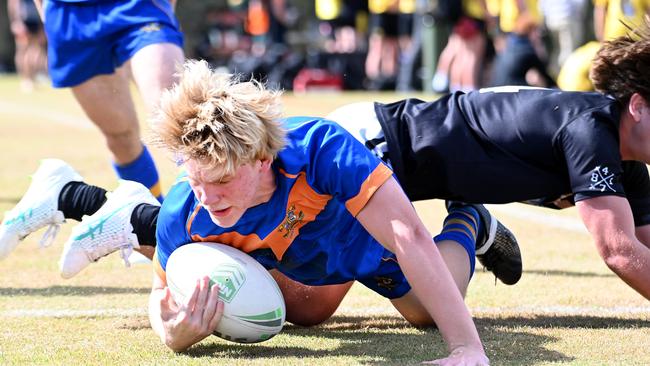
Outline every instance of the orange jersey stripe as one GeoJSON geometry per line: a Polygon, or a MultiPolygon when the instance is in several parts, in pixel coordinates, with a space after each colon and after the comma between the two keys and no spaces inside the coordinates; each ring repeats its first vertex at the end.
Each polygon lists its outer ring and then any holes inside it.
{"type": "Polygon", "coordinates": [[[382,185],[392,176],[393,172],[384,164],[379,164],[371,174],[366,179],[362,185],[358,194],[354,197],[348,200],[345,205],[348,211],[355,217],[365,206],[377,189],[382,185]]]}
{"type": "Polygon", "coordinates": [[[296,181],[290,191],[288,197],[285,216],[281,223],[267,236],[262,239],[256,234],[243,235],[236,232],[230,232],[204,237],[191,233],[192,222],[201,208],[198,204],[188,221],[186,227],[188,234],[194,242],[217,242],[231,246],[248,253],[257,249],[270,248],[278,260],[281,260],[285,252],[299,233],[301,227],[315,220],[315,218],[326,206],[332,195],[318,194],[308,183],[304,172],[294,175],[281,171],[281,173],[291,178],[297,177],[296,181]]]}
{"type": "MultiPolygon", "coordinates": [[[[315,220],[315,217],[324,209],[332,195],[318,194],[308,183],[304,172],[300,172],[289,194],[286,210],[286,217],[278,227],[265,238],[277,258],[281,260],[284,254],[295,238],[299,233],[301,227],[315,220]]],[[[287,177],[289,175],[283,172],[287,177]]]]}

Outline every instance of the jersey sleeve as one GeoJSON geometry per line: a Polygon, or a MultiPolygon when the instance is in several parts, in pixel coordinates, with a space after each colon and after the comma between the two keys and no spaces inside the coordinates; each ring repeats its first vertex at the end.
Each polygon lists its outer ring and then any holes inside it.
{"type": "Polygon", "coordinates": [[[391,170],[348,132],[333,122],[325,121],[314,126],[306,136],[310,140],[305,144],[309,158],[309,163],[307,171],[307,177],[309,184],[322,194],[326,194],[343,203],[351,214],[355,216],[360,212],[378,188],[386,182],[393,174],[391,170]]]}
{"type": "Polygon", "coordinates": [[[635,226],[642,226],[650,224],[650,178],[646,164],[638,161],[625,161],[622,163],[623,169],[623,186],[634,217],[635,226]]]}
{"type": "Polygon", "coordinates": [[[165,199],[159,213],[156,229],[156,237],[157,243],[154,258],[154,269],[156,273],[161,279],[166,280],[165,275],[167,261],[172,252],[177,248],[183,245],[191,242],[191,240],[185,226],[188,218],[192,211],[191,209],[194,201],[192,191],[185,179],[181,179],[172,186],[165,199]]]}
{"type": "Polygon", "coordinates": [[[607,120],[612,118],[602,112],[592,111],[581,116],[562,129],[558,137],[561,152],[564,156],[567,166],[572,191],[575,195],[576,202],[587,198],[610,195],[625,196],[625,191],[622,182],[622,166],[616,129],[616,125],[607,120]]]}

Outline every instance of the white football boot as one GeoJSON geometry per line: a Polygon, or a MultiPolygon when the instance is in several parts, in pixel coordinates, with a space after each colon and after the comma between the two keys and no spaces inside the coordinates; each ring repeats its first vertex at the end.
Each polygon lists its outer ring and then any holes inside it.
{"type": "Polygon", "coordinates": [[[62,188],[68,183],[74,181],[83,181],[83,179],[75,170],[62,160],[54,159],[44,159],[36,172],[31,176],[32,181],[28,189],[20,201],[12,210],[5,213],[5,217],[0,227],[0,260],[8,256],[25,237],[41,228],[49,226],[40,242],[41,246],[48,246],[54,239],[60,226],[65,220],[62,212],[58,210],[58,201],[62,188]]]}
{"type": "Polygon", "coordinates": [[[118,188],[108,195],[107,202],[94,214],[83,218],[82,222],[73,228],[71,236],[65,244],[59,263],[61,276],[66,279],[74,276],[90,264],[120,249],[122,258],[127,266],[131,265],[128,259],[133,252],[133,248],[139,248],[138,240],[131,223],[131,217],[135,207],[143,203],[159,206],[160,204],[145,186],[137,182],[120,180],[118,188]]]}

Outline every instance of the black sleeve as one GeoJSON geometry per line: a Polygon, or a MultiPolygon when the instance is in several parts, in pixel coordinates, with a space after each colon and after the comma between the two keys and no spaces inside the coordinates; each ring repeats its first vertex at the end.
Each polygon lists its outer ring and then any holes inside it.
{"type": "Polygon", "coordinates": [[[644,163],[636,161],[625,161],[622,163],[623,169],[623,177],[622,175],[623,184],[627,198],[632,210],[635,224],[638,227],[650,224],[650,177],[646,166],[644,163]]]}
{"type": "Polygon", "coordinates": [[[572,191],[575,195],[576,202],[587,198],[610,195],[625,196],[625,191],[622,182],[622,167],[616,125],[609,120],[613,118],[602,110],[592,110],[582,115],[563,128],[556,141],[557,147],[564,156],[567,166],[572,191]]]}

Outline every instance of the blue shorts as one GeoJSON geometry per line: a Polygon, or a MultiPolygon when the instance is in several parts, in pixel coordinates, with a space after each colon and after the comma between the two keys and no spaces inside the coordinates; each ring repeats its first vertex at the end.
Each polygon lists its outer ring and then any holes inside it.
{"type": "Polygon", "coordinates": [[[388,251],[387,250],[382,258],[382,262],[371,276],[364,278],[359,278],[356,280],[375,292],[389,299],[395,299],[403,296],[410,291],[411,287],[401,269],[394,254],[388,251]]]}
{"type": "Polygon", "coordinates": [[[183,47],[183,37],[177,20],[174,15],[172,6],[168,0],[113,0],[72,3],[53,0],[44,0],[45,30],[48,40],[48,64],[50,76],[55,87],[68,87],[77,85],[97,75],[114,73],[115,69],[131,58],[139,50],[148,45],[162,43],[170,43],[183,47]]]}

